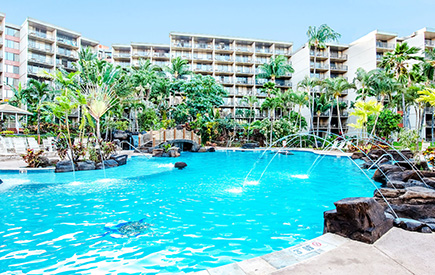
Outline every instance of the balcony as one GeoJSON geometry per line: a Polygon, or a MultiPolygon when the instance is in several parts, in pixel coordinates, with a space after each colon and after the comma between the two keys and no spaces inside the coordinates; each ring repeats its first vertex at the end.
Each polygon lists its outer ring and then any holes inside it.
{"type": "Polygon", "coordinates": [[[40,77],[45,77],[50,78],[43,72],[50,74],[54,71],[50,69],[38,68],[28,68],[27,73],[30,75],[40,77]]]}
{"type": "Polygon", "coordinates": [[[231,67],[229,68],[217,68],[216,67],[215,72],[224,73],[233,73],[233,69],[231,67]]]}
{"type": "Polygon", "coordinates": [[[321,70],[328,70],[329,67],[328,64],[321,64],[317,63],[315,67],[314,64],[310,64],[310,68],[313,69],[315,68],[321,70]]]}
{"type": "Polygon", "coordinates": [[[78,54],[74,52],[70,52],[60,51],[58,49],[57,54],[58,55],[71,59],[77,60],[78,58],[78,54]]]}
{"type": "Polygon", "coordinates": [[[234,50],[232,46],[228,45],[218,44],[219,45],[215,45],[215,50],[218,51],[232,51],[234,50]]]}
{"type": "Polygon", "coordinates": [[[256,59],[255,62],[257,64],[264,64],[269,62],[269,60],[265,59],[256,59]]]}
{"type": "Polygon", "coordinates": [[[58,36],[57,40],[57,43],[66,46],[74,48],[78,48],[77,42],[73,40],[63,39],[65,38],[60,38],[58,36]]]}
{"type": "Polygon", "coordinates": [[[40,40],[53,42],[55,41],[54,37],[51,36],[41,32],[31,31],[30,33],[29,31],[29,36],[35,38],[36,38],[40,40]]]}
{"type": "Polygon", "coordinates": [[[347,65],[335,64],[331,64],[330,66],[330,70],[339,71],[346,71],[348,70],[348,66],[347,65]]]}
{"type": "Polygon", "coordinates": [[[215,55],[215,59],[216,61],[229,62],[233,62],[234,58],[233,60],[233,57],[229,56],[223,56],[215,55]]]}
{"type": "Polygon", "coordinates": [[[276,80],[276,85],[279,87],[292,87],[292,83],[289,81],[284,81],[276,80]]]}
{"type": "Polygon", "coordinates": [[[253,74],[253,70],[251,69],[244,68],[244,69],[241,68],[237,68],[236,71],[237,74],[253,74]]]}
{"type": "Polygon", "coordinates": [[[63,69],[76,71],[76,68],[69,62],[65,64],[61,62],[57,62],[56,65],[57,68],[63,68],[63,69]]]}
{"type": "Polygon", "coordinates": [[[195,71],[206,72],[213,72],[213,67],[209,66],[210,67],[206,66],[208,67],[202,66],[204,67],[197,67],[196,66],[195,71]]]}
{"type": "Polygon", "coordinates": [[[272,51],[270,49],[266,48],[256,48],[256,53],[263,54],[272,54],[272,51]]]}
{"type": "Polygon", "coordinates": [[[249,58],[250,59],[246,58],[236,58],[236,62],[239,63],[252,63],[253,60],[249,58]]]}
{"type": "Polygon", "coordinates": [[[310,51],[310,56],[313,57],[315,56],[321,58],[326,58],[328,57],[328,53],[324,51],[317,51],[316,56],[314,51],[310,51]]]}
{"type": "Polygon", "coordinates": [[[275,54],[278,55],[289,55],[291,54],[289,50],[281,49],[275,49],[275,54]]]}
{"type": "Polygon", "coordinates": [[[330,55],[330,59],[339,60],[347,60],[348,56],[345,54],[343,54],[333,53],[331,51],[330,55]]]}
{"type": "Polygon", "coordinates": [[[173,42],[172,45],[173,47],[180,48],[192,48],[192,44],[190,43],[177,42],[173,42]]]}
{"type": "Polygon", "coordinates": [[[43,61],[43,59],[31,57],[28,61],[30,63],[36,63],[42,65],[49,66],[53,66],[53,61],[50,59],[44,59],[43,61]]]}
{"type": "Polygon", "coordinates": [[[425,40],[425,46],[430,47],[435,47],[435,41],[429,40],[425,40]]]}
{"type": "Polygon", "coordinates": [[[231,78],[216,78],[216,82],[218,83],[225,84],[230,84],[230,85],[234,84],[234,80],[231,78]]]}
{"type": "Polygon", "coordinates": [[[208,56],[203,56],[199,55],[201,56],[194,56],[194,59],[197,60],[212,61],[213,59],[212,55],[208,56]]]}
{"type": "Polygon", "coordinates": [[[381,62],[384,56],[382,55],[377,54],[376,56],[376,60],[380,62],[380,60],[381,62]]]}
{"type": "Polygon", "coordinates": [[[250,47],[236,46],[236,51],[241,52],[247,52],[251,53],[252,52],[252,48],[250,47]]]}
{"type": "Polygon", "coordinates": [[[130,59],[131,54],[129,53],[116,53],[118,54],[114,54],[113,57],[115,59],[130,59]]]}
{"type": "Polygon", "coordinates": [[[236,82],[236,84],[249,85],[253,85],[253,83],[254,83],[252,79],[237,79],[236,82]]]}
{"type": "Polygon", "coordinates": [[[200,44],[195,44],[194,48],[197,49],[210,49],[210,51],[213,47],[212,44],[206,44],[198,43],[200,44]]]}
{"type": "Polygon", "coordinates": [[[169,53],[165,52],[154,52],[153,57],[160,58],[169,58],[169,53]]]}
{"type": "Polygon", "coordinates": [[[268,82],[270,81],[266,79],[256,79],[255,82],[256,85],[263,85],[268,82]]]}
{"type": "Polygon", "coordinates": [[[144,51],[146,52],[135,52],[133,53],[133,57],[140,57],[138,58],[143,57],[150,57],[151,53],[148,51],[144,51]]]}
{"type": "Polygon", "coordinates": [[[384,42],[378,41],[376,41],[376,47],[386,49],[394,49],[395,45],[396,44],[384,42]]]}

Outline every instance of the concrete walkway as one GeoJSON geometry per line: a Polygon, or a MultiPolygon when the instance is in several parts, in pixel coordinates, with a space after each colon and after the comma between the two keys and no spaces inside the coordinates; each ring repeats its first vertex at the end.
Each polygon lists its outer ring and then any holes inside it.
{"type": "Polygon", "coordinates": [[[392,274],[396,275],[407,274],[435,274],[435,234],[428,234],[411,232],[396,228],[393,228],[373,245],[350,240],[330,233],[291,248],[244,261],[208,270],[194,273],[200,275],[218,275],[231,274],[238,275],[273,274],[277,275],[292,274],[350,274],[354,275],[361,274],[392,274]]]}

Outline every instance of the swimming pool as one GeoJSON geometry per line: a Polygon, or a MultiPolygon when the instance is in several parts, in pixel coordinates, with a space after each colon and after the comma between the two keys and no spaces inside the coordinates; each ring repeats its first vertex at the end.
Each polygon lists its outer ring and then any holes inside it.
{"type": "Polygon", "coordinates": [[[259,160],[244,186],[246,176],[262,152],[242,152],[220,151],[213,153],[184,153],[178,159],[134,157],[130,159],[127,165],[102,171],[86,171],[74,173],[35,173],[21,174],[0,172],[0,177],[4,182],[0,187],[0,273],[6,271],[21,271],[28,274],[121,273],[138,273],[157,274],[190,272],[214,267],[262,255],[294,245],[323,234],[323,212],[334,207],[333,202],[345,197],[358,196],[372,196],[374,187],[363,173],[347,158],[325,157],[308,176],[307,172],[318,155],[307,152],[296,152],[292,155],[277,155],[259,183],[257,181],[274,154],[269,151],[259,160]],[[151,226],[139,236],[127,238],[113,233],[109,229],[120,223],[143,219],[151,226]],[[173,169],[173,163],[177,161],[185,161],[189,166],[183,170],[173,169]]]}

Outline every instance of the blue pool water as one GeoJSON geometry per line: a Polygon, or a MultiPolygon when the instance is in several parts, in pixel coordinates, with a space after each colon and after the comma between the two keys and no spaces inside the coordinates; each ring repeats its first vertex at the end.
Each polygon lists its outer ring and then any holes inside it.
{"type": "Polygon", "coordinates": [[[130,159],[127,165],[102,171],[90,171],[58,174],[52,173],[36,173],[20,174],[0,172],[0,177],[4,182],[0,187],[0,273],[8,271],[30,274],[73,274],[138,273],[157,274],[190,272],[214,267],[262,255],[294,245],[323,234],[323,212],[334,208],[333,202],[345,197],[373,195],[374,187],[363,173],[347,158],[325,157],[308,177],[307,172],[318,155],[306,152],[297,152],[293,155],[277,155],[260,182],[256,182],[274,154],[268,152],[260,159],[243,188],[244,179],[262,153],[258,152],[227,152],[210,153],[184,153],[178,159],[134,157],[130,159]],[[147,231],[135,237],[125,238],[107,231],[118,224],[143,219],[151,226],[147,231]],[[189,166],[183,170],[173,169],[174,161],[185,161],[189,166]]]}

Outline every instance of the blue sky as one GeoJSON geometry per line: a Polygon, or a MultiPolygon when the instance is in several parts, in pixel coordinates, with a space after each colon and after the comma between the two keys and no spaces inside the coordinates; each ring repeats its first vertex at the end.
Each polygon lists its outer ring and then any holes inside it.
{"type": "Polygon", "coordinates": [[[401,36],[410,35],[413,31],[426,27],[435,27],[433,12],[435,8],[435,1],[423,0],[406,1],[402,0],[392,1],[355,0],[339,1],[332,0],[326,1],[282,1],[275,0],[261,1],[253,0],[249,1],[225,0],[214,1],[166,0],[155,1],[139,0],[105,0],[75,0],[71,1],[59,0],[0,0],[0,12],[5,13],[8,21],[15,24],[21,24],[27,16],[67,28],[81,33],[85,36],[99,41],[103,44],[139,42],[169,43],[169,32],[173,31],[212,34],[287,41],[293,41],[296,49],[306,41],[306,31],[308,26],[326,23],[342,35],[340,42],[348,43],[375,29],[397,33],[401,36]]]}

